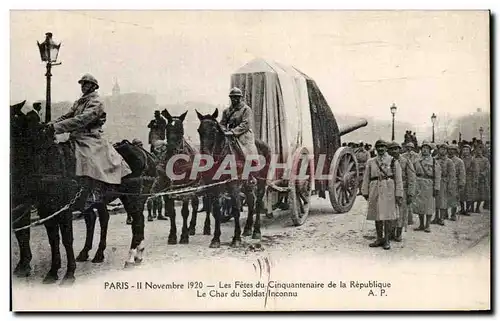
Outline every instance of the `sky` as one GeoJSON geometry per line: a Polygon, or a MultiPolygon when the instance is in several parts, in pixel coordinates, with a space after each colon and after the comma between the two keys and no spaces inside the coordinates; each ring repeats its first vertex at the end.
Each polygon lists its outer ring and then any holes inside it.
{"type": "Polygon", "coordinates": [[[228,92],[231,73],[255,58],[271,59],[284,64],[293,65],[314,79],[334,112],[389,120],[391,116],[389,108],[393,102],[398,108],[395,119],[421,126],[430,126],[430,114],[445,115],[469,114],[478,108],[489,111],[489,17],[486,11],[208,11],[10,11],[11,101],[45,99],[45,66],[40,60],[36,41],[43,42],[45,32],[52,32],[56,41],[62,42],[59,58],[63,65],[52,67],[52,101],[75,100],[81,95],[77,79],[89,71],[100,81],[100,94],[109,95],[116,78],[123,92],[141,92],[156,95],[158,104],[173,104],[188,101],[201,101],[217,105],[228,104],[228,92]]]}

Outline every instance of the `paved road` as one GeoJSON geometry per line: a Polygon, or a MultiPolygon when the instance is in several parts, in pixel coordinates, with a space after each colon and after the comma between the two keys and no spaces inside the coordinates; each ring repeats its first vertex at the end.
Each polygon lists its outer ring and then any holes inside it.
{"type": "MultiPolygon", "coordinates": [[[[296,257],[302,255],[347,255],[358,257],[388,260],[403,260],[413,258],[443,258],[460,256],[464,253],[482,253],[489,256],[490,249],[489,238],[485,238],[490,231],[490,214],[488,210],[468,217],[461,216],[457,222],[446,221],[446,226],[431,225],[432,233],[416,232],[411,226],[403,236],[403,243],[392,242],[392,249],[388,252],[380,248],[372,249],[367,246],[373,240],[375,233],[373,222],[365,221],[366,202],[362,197],[358,197],[352,211],[344,214],[334,214],[328,199],[313,198],[311,214],[305,224],[299,227],[293,227],[286,212],[277,212],[274,219],[263,218],[261,242],[245,238],[240,248],[229,247],[233,231],[233,221],[223,224],[221,240],[223,244],[218,250],[208,248],[212,236],[201,235],[205,213],[201,213],[198,219],[197,235],[191,237],[188,245],[167,245],[167,240],[170,222],[166,221],[146,222],[146,242],[145,265],[202,259],[237,258],[253,260],[266,254],[276,257],[296,257]],[[262,247],[255,246],[258,242],[262,247]]],[[[111,215],[105,262],[100,264],[94,264],[90,262],[78,263],[76,275],[77,279],[85,279],[106,271],[121,270],[128,251],[131,235],[130,226],[125,224],[126,215],[122,214],[111,215]]],[[[32,228],[33,274],[27,279],[13,281],[31,284],[39,284],[50,267],[50,251],[44,227],[32,228]]],[[[83,246],[85,238],[85,225],[83,220],[76,220],[74,224],[75,238],[74,246],[76,255],[83,246]]],[[[12,237],[14,249],[12,267],[17,263],[18,251],[16,239],[12,237]]],[[[93,251],[90,254],[92,258],[97,245],[99,229],[97,225],[93,251]]],[[[180,210],[177,209],[178,231],[181,226],[180,210]]],[[[64,268],[65,264],[64,250],[61,245],[64,268]]],[[[247,215],[243,214],[242,224],[247,215]]]]}

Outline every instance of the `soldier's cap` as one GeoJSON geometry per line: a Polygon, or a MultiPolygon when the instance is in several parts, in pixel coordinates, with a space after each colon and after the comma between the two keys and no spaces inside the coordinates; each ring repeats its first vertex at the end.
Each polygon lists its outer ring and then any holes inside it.
{"type": "Polygon", "coordinates": [[[466,148],[470,149],[471,151],[471,146],[468,144],[463,144],[461,148],[462,150],[466,148]]]}
{"type": "Polygon", "coordinates": [[[394,141],[390,142],[389,142],[387,146],[389,150],[390,149],[401,149],[401,148],[400,144],[394,141]]]}
{"type": "Polygon", "coordinates": [[[376,146],[374,147],[383,146],[387,147],[387,142],[381,139],[380,139],[376,141],[375,145],[376,146]]]}
{"type": "Polygon", "coordinates": [[[407,146],[413,148],[416,146],[411,142],[406,142],[408,143],[404,143],[403,146],[407,146]]]}
{"type": "Polygon", "coordinates": [[[448,149],[451,150],[457,150],[458,152],[459,148],[457,144],[450,144],[452,145],[448,145],[448,149]]]}
{"type": "Polygon", "coordinates": [[[432,149],[433,147],[429,141],[424,140],[421,145],[421,147],[427,146],[432,149]]]}
{"type": "Polygon", "coordinates": [[[230,91],[229,95],[230,97],[233,96],[237,96],[242,97],[243,95],[241,89],[237,88],[238,87],[233,87],[230,91]]]}
{"type": "Polygon", "coordinates": [[[439,149],[444,148],[444,149],[448,149],[448,144],[442,143],[441,144],[437,144],[437,148],[439,149]]]}

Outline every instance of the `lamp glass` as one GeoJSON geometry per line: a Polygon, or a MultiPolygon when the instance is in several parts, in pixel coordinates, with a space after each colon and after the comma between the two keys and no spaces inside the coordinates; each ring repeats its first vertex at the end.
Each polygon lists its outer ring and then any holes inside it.
{"type": "Polygon", "coordinates": [[[391,113],[394,115],[396,113],[397,109],[397,107],[393,104],[390,108],[391,113]]]}

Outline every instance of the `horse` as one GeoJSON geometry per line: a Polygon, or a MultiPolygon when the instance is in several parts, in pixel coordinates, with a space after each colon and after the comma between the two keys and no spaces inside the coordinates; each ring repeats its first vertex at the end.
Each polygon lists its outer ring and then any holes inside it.
{"type": "MultiPolygon", "coordinates": [[[[186,155],[189,160],[182,162],[177,161],[173,170],[179,169],[185,175],[183,179],[173,180],[165,174],[160,174],[159,188],[168,188],[194,184],[195,180],[190,179],[190,172],[192,161],[197,152],[184,138],[184,129],[183,122],[187,114],[187,111],[179,116],[171,116],[165,108],[161,114],[167,119],[166,132],[167,147],[164,155],[161,156],[160,163],[162,167],[160,173],[165,170],[168,162],[176,155],[186,155]]],[[[165,209],[166,216],[170,218],[170,230],[168,238],[168,244],[172,245],[177,244],[177,233],[175,201],[179,199],[182,203],[181,213],[183,222],[179,244],[189,244],[189,235],[196,235],[196,225],[199,202],[198,196],[194,195],[184,196],[174,196],[164,195],[165,209]],[[188,228],[189,206],[190,202],[192,209],[191,219],[188,228]]],[[[208,218],[208,228],[205,220],[204,235],[210,235],[210,222],[208,218]]]]}
{"type": "MultiPolygon", "coordinates": [[[[37,205],[39,217],[43,220],[67,204],[72,206],[63,210],[56,216],[44,222],[50,244],[52,257],[51,267],[44,279],[43,283],[54,283],[59,279],[58,272],[61,267],[61,257],[59,249],[59,229],[61,233],[61,239],[66,251],[67,261],[67,270],[61,283],[73,283],[75,279],[76,261],[73,250],[72,209],[83,209],[81,197],[83,190],[80,178],[75,176],[75,156],[71,141],[58,144],[54,142],[54,133],[47,130],[39,123],[30,123],[17,129],[14,135],[21,136],[22,140],[14,139],[14,149],[22,151],[17,159],[28,159],[28,162],[12,163],[13,171],[22,174],[13,176],[14,194],[24,187],[30,191],[23,199],[28,203],[37,205]],[[24,166],[29,166],[29,170],[21,171],[24,166]],[[26,174],[32,175],[27,178],[26,174]]],[[[132,215],[132,238],[128,258],[125,263],[126,268],[143,261],[144,243],[144,220],[143,211],[146,198],[143,194],[148,193],[157,174],[154,162],[139,148],[125,141],[114,146],[132,169],[132,173],[122,179],[122,184],[108,191],[113,193],[105,196],[105,202],[93,205],[98,211],[101,227],[101,238],[93,262],[103,262],[106,245],[107,228],[109,217],[106,207],[107,203],[119,198],[128,214],[132,215]]],[[[95,216],[92,209],[85,209],[87,232],[85,245],[78,257],[78,262],[88,258],[88,252],[92,246],[93,231],[95,224],[95,216]]],[[[30,266],[26,264],[27,258],[31,259],[27,252],[26,235],[18,235],[29,233],[27,229],[15,233],[22,251],[20,262],[25,269],[30,266]]],[[[23,223],[29,226],[29,217],[23,223]]],[[[17,226],[22,225],[19,221],[17,226]]]]}
{"type": "MultiPolygon", "coordinates": [[[[215,222],[214,236],[210,244],[211,249],[220,247],[221,204],[220,199],[224,192],[228,192],[232,200],[232,215],[235,219],[234,234],[231,244],[234,247],[238,247],[241,243],[240,212],[241,208],[240,201],[240,191],[245,195],[248,208],[248,214],[244,229],[243,236],[247,236],[252,235],[253,239],[261,239],[260,222],[260,216],[257,212],[255,223],[253,221],[253,215],[255,211],[256,195],[258,188],[265,190],[266,181],[270,155],[270,150],[267,144],[260,140],[256,140],[256,144],[259,155],[264,157],[266,161],[263,168],[258,171],[248,179],[237,179],[230,181],[224,185],[219,185],[214,187],[208,192],[206,196],[210,205],[207,209],[207,216],[212,209],[215,222]]],[[[202,172],[202,181],[205,183],[212,183],[224,181],[223,174],[219,179],[215,175],[224,163],[225,157],[238,155],[234,141],[226,136],[222,127],[217,120],[218,114],[218,108],[212,114],[202,115],[196,110],[197,115],[200,122],[198,129],[200,140],[200,153],[212,156],[214,163],[210,172],[202,172]]],[[[237,171],[241,170],[241,166],[237,166],[237,171]]]]}

